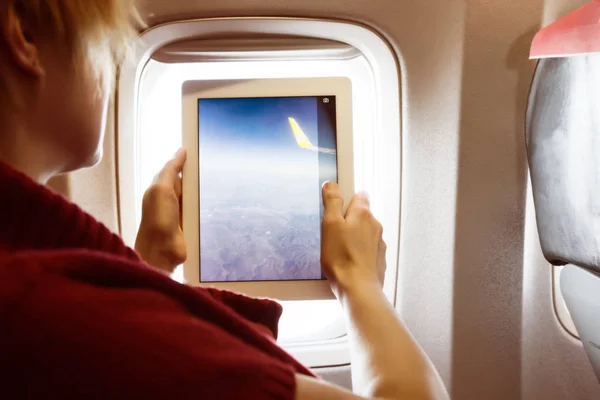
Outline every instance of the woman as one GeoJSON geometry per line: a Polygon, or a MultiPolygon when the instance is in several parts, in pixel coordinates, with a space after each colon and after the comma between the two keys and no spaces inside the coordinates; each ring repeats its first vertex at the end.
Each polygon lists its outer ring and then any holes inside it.
{"type": "Polygon", "coordinates": [[[381,225],[371,216],[367,196],[355,195],[345,216],[338,186],[330,182],[323,187],[324,209],[322,263],[350,324],[353,364],[360,376],[361,397],[321,381],[276,345],[277,323],[282,308],[274,302],[247,298],[236,294],[181,285],[147,265],[169,272],[185,258],[185,245],[179,225],[179,176],[186,157],[182,150],[163,169],[144,197],[142,221],[134,251],[85,212],[41,186],[52,176],[94,165],[99,159],[107,105],[114,78],[114,67],[135,32],[136,11],[132,0],[3,0],[0,4],[0,319],[1,398],[154,398],[285,399],[312,400],[378,398],[383,399],[434,399],[448,398],[439,377],[380,290],[385,248],[381,238],[381,225]]]}

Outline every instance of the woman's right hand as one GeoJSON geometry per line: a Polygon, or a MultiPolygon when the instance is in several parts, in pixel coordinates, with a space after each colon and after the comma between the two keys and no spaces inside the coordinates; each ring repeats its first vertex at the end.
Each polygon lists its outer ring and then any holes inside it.
{"type": "Polygon", "coordinates": [[[323,269],[329,280],[335,293],[339,297],[355,288],[365,284],[373,284],[382,285],[386,267],[385,260],[386,246],[382,238],[382,226],[371,213],[369,200],[366,194],[359,193],[353,197],[344,216],[344,203],[338,184],[328,181],[323,187],[322,193],[325,210],[322,225],[322,238],[321,261],[323,269]]]}
{"type": "Polygon", "coordinates": [[[338,186],[334,183],[327,183],[323,188],[323,197],[325,208],[322,227],[322,247],[321,256],[323,269],[330,280],[332,288],[342,303],[348,326],[348,333],[353,371],[358,372],[353,377],[353,389],[367,397],[361,397],[309,377],[296,375],[296,400],[348,400],[385,399],[389,400],[410,399],[448,400],[448,394],[438,373],[424,352],[416,342],[381,289],[382,278],[385,270],[385,245],[382,239],[382,226],[371,213],[368,197],[363,194],[354,195],[345,214],[343,200],[338,186]]]}

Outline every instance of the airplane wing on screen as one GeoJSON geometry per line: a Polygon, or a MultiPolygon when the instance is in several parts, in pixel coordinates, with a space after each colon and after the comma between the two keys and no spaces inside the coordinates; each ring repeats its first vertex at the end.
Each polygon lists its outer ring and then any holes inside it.
{"type": "Polygon", "coordinates": [[[302,149],[310,150],[319,152],[327,154],[336,155],[336,149],[322,148],[313,145],[309,140],[295,119],[291,117],[288,118],[293,133],[297,143],[302,149]]]}

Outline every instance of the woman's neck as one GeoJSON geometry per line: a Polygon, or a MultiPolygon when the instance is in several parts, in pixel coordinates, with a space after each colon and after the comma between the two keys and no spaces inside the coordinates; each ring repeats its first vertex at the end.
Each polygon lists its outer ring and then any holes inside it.
{"type": "Polygon", "coordinates": [[[55,157],[55,152],[46,141],[40,139],[40,135],[33,134],[32,130],[20,124],[12,123],[3,123],[0,127],[0,161],[25,174],[35,181],[41,184],[45,184],[51,177],[59,173],[60,169],[54,161],[55,157]]]}

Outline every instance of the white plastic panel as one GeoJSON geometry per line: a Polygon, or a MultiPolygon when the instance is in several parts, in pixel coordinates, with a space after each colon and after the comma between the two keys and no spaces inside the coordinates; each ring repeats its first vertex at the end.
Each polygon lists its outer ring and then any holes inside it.
{"type": "MultiPolygon", "coordinates": [[[[300,20],[252,19],[226,19],[182,22],[160,26],[145,33],[139,43],[134,63],[123,66],[119,82],[119,122],[118,126],[119,148],[119,186],[122,234],[127,242],[133,243],[140,216],[139,206],[143,192],[162,163],[167,160],[180,144],[181,130],[181,82],[188,79],[248,79],[266,77],[292,77],[345,76],[351,78],[353,85],[355,173],[355,188],[370,192],[374,213],[384,224],[384,238],[388,244],[388,270],[384,291],[393,302],[397,282],[400,198],[400,106],[399,73],[395,58],[386,43],[371,31],[355,25],[336,22],[300,20]],[[363,56],[337,61],[295,61],[227,62],[163,64],[150,59],[155,50],[176,40],[201,37],[208,34],[239,33],[244,32],[297,35],[345,42],[360,51],[363,56]]],[[[285,310],[281,323],[282,341],[290,352],[309,366],[341,365],[349,363],[349,354],[339,304],[314,303],[311,307],[297,303],[284,304],[285,310]],[[318,328],[299,329],[297,318],[303,313],[308,319],[317,312],[325,323],[318,328]]]]}
{"type": "Polygon", "coordinates": [[[168,63],[181,62],[232,61],[263,61],[268,60],[275,61],[284,59],[288,61],[309,60],[351,59],[362,55],[357,49],[346,44],[327,40],[310,38],[263,37],[245,36],[241,38],[192,40],[173,43],[161,48],[152,55],[153,60],[168,63]]]}
{"type": "Polygon", "coordinates": [[[553,276],[552,278],[553,288],[552,292],[553,296],[554,310],[559,321],[562,326],[569,334],[578,339],[580,338],[571,315],[567,307],[561,290],[560,276],[564,267],[554,266],[553,269],[553,276]]]}

